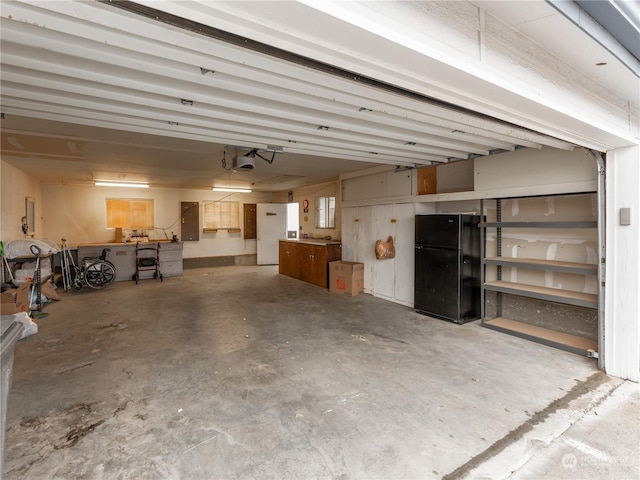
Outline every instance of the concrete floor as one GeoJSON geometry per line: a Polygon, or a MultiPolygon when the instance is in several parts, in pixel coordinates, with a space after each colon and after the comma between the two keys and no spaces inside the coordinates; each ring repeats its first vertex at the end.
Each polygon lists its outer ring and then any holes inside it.
{"type": "Polygon", "coordinates": [[[346,297],[277,274],[277,267],[246,266],[188,270],[180,277],[115,284],[105,290],[62,293],[62,300],[47,306],[37,334],[16,344],[12,389],[9,396],[4,479],[368,479],[486,478],[522,462],[523,453],[512,459],[506,452],[560,414],[562,432],[596,406],[622,383],[597,371],[595,361],[482,328],[475,322],[461,326],[416,314],[411,309],[366,295],[346,297]],[[483,468],[502,456],[501,465],[483,468]]]}

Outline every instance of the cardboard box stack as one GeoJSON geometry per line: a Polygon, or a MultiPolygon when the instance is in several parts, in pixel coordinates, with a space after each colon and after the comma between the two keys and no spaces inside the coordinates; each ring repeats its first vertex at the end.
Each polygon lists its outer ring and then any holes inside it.
{"type": "Polygon", "coordinates": [[[11,288],[1,293],[1,299],[0,310],[2,315],[7,315],[22,312],[27,312],[29,308],[29,294],[30,282],[27,282],[17,288],[11,288]]]}

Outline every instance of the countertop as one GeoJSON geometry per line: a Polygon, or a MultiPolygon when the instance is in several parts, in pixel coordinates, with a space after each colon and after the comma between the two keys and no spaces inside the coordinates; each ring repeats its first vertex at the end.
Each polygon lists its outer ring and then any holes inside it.
{"type": "MultiPolygon", "coordinates": [[[[133,242],[101,242],[87,243],[83,243],[73,244],[76,246],[109,246],[134,245],[137,243],[132,241],[133,242]]],[[[163,244],[174,243],[182,243],[181,241],[173,242],[169,239],[151,239],[147,242],[137,242],[142,245],[149,244],[154,244],[159,243],[163,244]]]]}
{"type": "Polygon", "coordinates": [[[310,238],[301,238],[299,239],[280,239],[280,241],[284,241],[294,243],[301,243],[317,245],[341,245],[341,240],[329,240],[310,238]]]}

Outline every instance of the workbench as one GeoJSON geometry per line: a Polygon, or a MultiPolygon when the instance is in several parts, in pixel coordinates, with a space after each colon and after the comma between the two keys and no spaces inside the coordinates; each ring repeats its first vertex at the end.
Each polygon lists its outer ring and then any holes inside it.
{"type": "MultiPolygon", "coordinates": [[[[81,244],[77,245],[77,252],[79,261],[86,257],[99,257],[105,247],[109,249],[106,259],[114,265],[116,270],[116,281],[131,281],[136,271],[136,260],[135,243],[131,242],[125,243],[109,243],[81,244]]],[[[159,241],[151,241],[140,243],[140,247],[154,247],[160,242],[160,267],[163,277],[180,276],[183,272],[183,259],[182,254],[183,246],[183,242],[159,241]]],[[[147,274],[151,279],[154,272],[141,272],[141,278],[145,278],[147,274]]]]}

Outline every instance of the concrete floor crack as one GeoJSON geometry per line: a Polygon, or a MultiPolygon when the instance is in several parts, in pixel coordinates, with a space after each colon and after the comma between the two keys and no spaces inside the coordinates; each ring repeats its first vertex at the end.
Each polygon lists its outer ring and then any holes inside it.
{"type": "Polygon", "coordinates": [[[570,403],[576,399],[592,391],[609,380],[608,376],[602,372],[596,372],[585,380],[577,382],[576,385],[563,396],[555,400],[542,410],[534,414],[525,422],[502,438],[498,440],[486,449],[453,471],[443,476],[441,480],[454,480],[467,478],[472,471],[490,459],[496,456],[513,443],[520,439],[534,428],[537,424],[541,423],[551,415],[560,410],[569,407],[570,403]]]}
{"type": "Polygon", "coordinates": [[[88,366],[93,365],[94,362],[90,362],[80,365],[64,370],[55,372],[55,373],[59,375],[61,374],[68,373],[72,371],[80,369],[88,366]]]}

